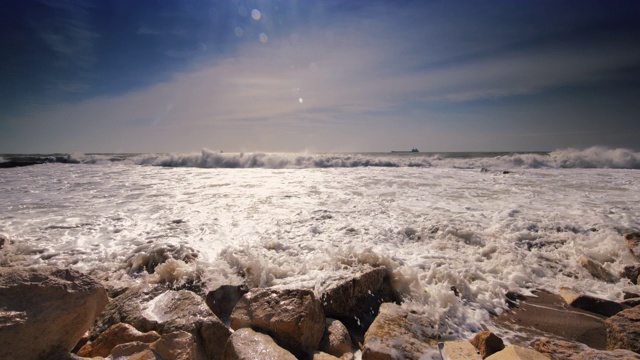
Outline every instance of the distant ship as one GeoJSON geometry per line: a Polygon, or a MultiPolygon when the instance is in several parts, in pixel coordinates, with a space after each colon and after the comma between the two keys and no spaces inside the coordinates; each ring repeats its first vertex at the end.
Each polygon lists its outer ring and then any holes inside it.
{"type": "Polygon", "coordinates": [[[412,148],[411,151],[391,151],[391,153],[409,153],[409,152],[413,153],[417,153],[420,151],[416,148],[412,148]]]}

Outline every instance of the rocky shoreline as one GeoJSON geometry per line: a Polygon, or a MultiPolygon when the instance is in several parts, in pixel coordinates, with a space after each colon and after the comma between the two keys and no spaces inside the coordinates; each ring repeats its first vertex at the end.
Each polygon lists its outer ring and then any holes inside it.
{"type": "MultiPolygon", "coordinates": [[[[496,326],[518,333],[508,346],[496,335],[488,331],[480,331],[471,339],[456,339],[454,335],[440,332],[438,322],[427,314],[402,306],[402,294],[393,287],[389,271],[383,266],[356,265],[350,275],[317,293],[309,289],[250,288],[246,285],[226,284],[207,292],[193,284],[147,284],[124,289],[108,289],[91,277],[73,270],[45,267],[0,267],[0,359],[162,359],[166,360],[245,359],[444,359],[640,359],[640,295],[627,293],[623,302],[616,302],[578,293],[569,288],[562,288],[557,295],[541,291],[533,298],[508,293],[504,301],[511,308],[493,319],[496,326]]],[[[617,281],[623,276],[637,285],[640,265],[628,266],[622,274],[611,274],[595,260],[581,257],[577,260],[593,277],[603,281],[617,281]]],[[[633,256],[640,259],[640,233],[624,234],[633,256]]]]}

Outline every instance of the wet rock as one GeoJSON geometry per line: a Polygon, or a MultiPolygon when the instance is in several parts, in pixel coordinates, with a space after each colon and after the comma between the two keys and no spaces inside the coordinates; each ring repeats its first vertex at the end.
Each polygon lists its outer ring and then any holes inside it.
{"type": "Polygon", "coordinates": [[[424,354],[433,349],[432,341],[436,336],[435,324],[429,319],[416,313],[407,310],[393,303],[383,303],[380,307],[379,314],[366,332],[362,353],[362,360],[393,359],[418,359],[424,354]]]}
{"type": "Polygon", "coordinates": [[[619,349],[611,351],[606,351],[591,349],[569,357],[568,360],[635,360],[640,359],[640,355],[637,354],[631,351],[619,349]]]}
{"type": "Polygon", "coordinates": [[[347,329],[339,320],[328,318],[326,320],[326,328],[318,350],[339,357],[351,351],[351,338],[347,329]]]}
{"type": "Polygon", "coordinates": [[[192,292],[185,290],[176,291],[159,288],[142,289],[135,288],[129,290],[112,301],[98,319],[91,332],[91,338],[94,339],[109,327],[120,322],[128,323],[143,332],[156,331],[162,335],[180,330],[188,332],[194,335],[199,351],[203,351],[209,359],[219,359],[222,355],[226,341],[230,335],[230,331],[215,315],[207,306],[202,298],[192,292]]]}
{"type": "Polygon", "coordinates": [[[97,337],[94,341],[83,346],[77,353],[78,356],[87,357],[94,357],[98,356],[107,357],[116,345],[137,341],[145,343],[151,343],[160,339],[160,335],[154,331],[143,333],[137,330],[131,325],[123,323],[118,323],[109,328],[97,337]]]}
{"type": "Polygon", "coordinates": [[[623,299],[627,299],[636,298],[640,297],[640,294],[634,292],[624,291],[623,292],[623,299]]]}
{"type": "Polygon", "coordinates": [[[443,343],[439,343],[438,346],[443,360],[481,360],[482,358],[475,347],[469,342],[464,340],[462,341],[448,341],[443,343]]]}
{"type": "Polygon", "coordinates": [[[620,275],[620,277],[629,279],[632,283],[637,285],[638,283],[638,278],[640,275],[640,265],[628,265],[630,266],[625,266],[623,271],[620,275]]]}
{"type": "Polygon", "coordinates": [[[587,346],[581,343],[545,338],[537,340],[534,344],[534,349],[539,352],[545,354],[550,357],[551,360],[568,360],[573,355],[591,349],[587,346]]]}
{"type": "Polygon", "coordinates": [[[476,334],[470,342],[479,352],[483,359],[495,353],[504,349],[504,344],[501,338],[489,331],[483,331],[476,334]]]}
{"type": "Polygon", "coordinates": [[[2,234],[0,234],[0,251],[6,245],[4,244],[9,244],[9,238],[2,234]]]}
{"type": "Polygon", "coordinates": [[[507,347],[503,350],[492,355],[486,358],[486,360],[549,360],[550,358],[546,355],[538,352],[532,349],[513,345],[507,347]]]}
{"type": "Polygon", "coordinates": [[[640,297],[635,297],[637,298],[633,298],[625,299],[620,303],[629,307],[634,307],[640,305],[640,297]]]}
{"type": "Polygon", "coordinates": [[[277,345],[273,339],[267,335],[256,332],[249,328],[241,328],[234,332],[228,339],[222,359],[225,360],[251,360],[255,359],[274,360],[296,360],[296,357],[288,351],[277,345]]]}
{"type": "Polygon", "coordinates": [[[101,285],[88,276],[74,270],[45,267],[35,267],[31,268],[0,268],[0,359],[41,359],[68,352],[76,345],[108,302],[106,291],[101,285]]]}
{"type": "Polygon", "coordinates": [[[235,307],[230,318],[231,327],[235,330],[246,327],[250,327],[268,333],[277,343],[297,356],[302,357],[313,354],[318,347],[325,329],[325,317],[320,303],[315,297],[314,293],[309,290],[290,290],[254,289],[242,297],[235,307]]]}
{"type": "Polygon", "coordinates": [[[635,307],[620,312],[617,314],[605,320],[606,332],[606,346],[607,350],[624,349],[636,352],[640,352],[640,307],[635,307]]]}
{"type": "Polygon", "coordinates": [[[366,268],[345,279],[334,282],[325,288],[320,298],[326,316],[341,320],[348,328],[359,328],[365,331],[377,316],[380,304],[384,302],[396,302],[396,297],[392,290],[386,268],[382,267],[375,268],[366,268]]]}
{"type": "Polygon", "coordinates": [[[206,303],[216,316],[223,321],[228,320],[233,309],[242,296],[248,292],[248,289],[246,285],[223,285],[209,292],[206,297],[206,303]]]}
{"type": "Polygon", "coordinates": [[[623,235],[627,242],[628,247],[633,256],[638,260],[640,260],[640,232],[629,232],[631,233],[626,233],[623,235]]]}
{"type": "Polygon", "coordinates": [[[599,263],[592,259],[582,254],[577,260],[579,265],[586,269],[593,277],[606,282],[613,283],[619,280],[618,278],[606,269],[599,263]]]}
{"type": "Polygon", "coordinates": [[[628,308],[628,306],[612,301],[598,298],[587,295],[577,293],[571,289],[564,287],[560,289],[560,296],[571,306],[606,316],[611,316],[616,314],[619,312],[628,308]]]}
{"type": "Polygon", "coordinates": [[[171,259],[178,260],[188,263],[194,261],[198,255],[197,251],[189,247],[182,244],[178,244],[169,242],[159,243],[155,243],[145,244],[137,247],[133,252],[126,260],[128,269],[130,274],[146,271],[149,273],[153,273],[158,265],[162,264],[171,259]]]}

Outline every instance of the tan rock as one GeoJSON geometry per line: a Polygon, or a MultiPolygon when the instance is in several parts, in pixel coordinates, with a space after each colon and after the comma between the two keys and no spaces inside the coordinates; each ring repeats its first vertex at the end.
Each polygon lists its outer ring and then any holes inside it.
{"type": "MultiPolygon", "coordinates": [[[[127,360],[157,360],[156,354],[152,351],[148,349],[146,349],[141,352],[132,354],[132,355],[127,357],[127,360]]],[[[161,359],[164,360],[166,359],[161,359]]]]}
{"type": "Polygon", "coordinates": [[[635,260],[640,260],[640,232],[630,232],[632,233],[627,233],[623,235],[627,242],[628,247],[633,256],[637,259],[635,260]]]}
{"type": "Polygon", "coordinates": [[[596,261],[584,255],[577,258],[577,263],[587,270],[593,277],[606,282],[613,283],[618,281],[618,278],[613,274],[596,261]]]}
{"type": "Polygon", "coordinates": [[[640,352],[640,307],[636,307],[627,309],[605,320],[607,344],[606,345],[607,350],[624,349],[636,352],[640,352]]]}
{"type": "Polygon", "coordinates": [[[171,333],[180,330],[191,333],[195,338],[199,348],[209,359],[220,359],[226,342],[231,332],[212,312],[201,297],[194,293],[186,290],[175,291],[158,288],[145,290],[137,288],[131,289],[114,299],[100,316],[92,331],[93,338],[110,326],[117,323],[122,322],[130,324],[141,332],[156,331],[162,335],[171,333]]]}
{"type": "Polygon", "coordinates": [[[481,360],[482,357],[474,346],[469,341],[463,340],[461,341],[449,341],[442,343],[438,344],[442,360],[481,360]]]}
{"type": "Polygon", "coordinates": [[[560,289],[560,296],[571,306],[606,316],[612,316],[623,310],[628,308],[628,306],[612,301],[578,293],[570,288],[564,287],[560,289]]]}
{"type": "Polygon", "coordinates": [[[137,341],[133,341],[135,342],[131,342],[117,345],[113,348],[111,353],[111,357],[115,359],[123,357],[128,358],[133,355],[139,353],[146,351],[151,351],[149,348],[149,344],[137,341]]]}
{"type": "Polygon", "coordinates": [[[470,342],[479,352],[483,359],[495,353],[504,349],[504,344],[502,340],[496,335],[489,331],[483,331],[476,334],[470,342]]]}
{"type": "Polygon", "coordinates": [[[541,338],[535,342],[534,346],[535,350],[550,357],[551,360],[568,360],[573,355],[591,349],[587,346],[581,343],[545,338],[541,338]]]}
{"type": "Polygon", "coordinates": [[[492,355],[486,358],[486,360],[549,360],[550,358],[546,355],[529,348],[525,348],[518,346],[512,345],[507,347],[503,350],[492,355]]]}
{"type": "Polygon", "coordinates": [[[346,353],[351,351],[352,346],[351,342],[351,338],[347,329],[339,320],[328,318],[326,320],[326,328],[323,337],[319,346],[319,350],[337,357],[339,357],[346,353]]]}
{"type": "Polygon", "coordinates": [[[255,289],[243,296],[234,309],[230,317],[231,327],[236,330],[245,327],[250,327],[267,332],[277,343],[297,356],[302,357],[313,354],[318,347],[323,335],[325,327],[325,317],[320,303],[315,297],[314,293],[309,290],[289,290],[255,289]]]}
{"type": "Polygon", "coordinates": [[[429,341],[435,337],[435,326],[431,320],[423,316],[411,312],[393,303],[383,303],[380,307],[379,314],[366,332],[362,355],[362,360],[395,359],[418,359],[424,354],[434,348],[429,341]]]}
{"type": "Polygon", "coordinates": [[[108,356],[116,345],[137,341],[146,343],[150,343],[160,339],[160,335],[154,331],[143,333],[139,331],[129,324],[119,323],[112,326],[95,339],[94,341],[83,346],[77,353],[78,356],[87,357],[91,357],[100,356],[104,357],[108,356]]]}
{"type": "Polygon", "coordinates": [[[164,335],[156,341],[151,343],[147,343],[136,341],[118,345],[113,348],[111,355],[112,358],[126,357],[129,359],[136,357],[140,357],[140,359],[147,359],[150,354],[154,356],[148,359],[177,360],[200,360],[205,358],[198,352],[194,336],[188,332],[182,331],[177,331],[164,335]]]}
{"type": "Polygon", "coordinates": [[[0,359],[41,359],[53,356],[58,353],[68,353],[90,327],[95,319],[108,302],[106,291],[101,285],[88,276],[74,270],[45,267],[34,267],[32,268],[0,268],[0,359]]]}
{"type": "Polygon", "coordinates": [[[611,351],[605,351],[599,350],[591,349],[569,357],[568,360],[636,360],[640,359],[640,355],[628,350],[619,349],[611,351]]]}
{"type": "Polygon", "coordinates": [[[316,351],[318,352],[315,352],[312,359],[315,360],[339,360],[340,358],[324,352],[316,351]]]}
{"type": "Polygon", "coordinates": [[[372,268],[366,267],[344,278],[327,280],[321,285],[324,289],[320,298],[326,316],[341,320],[348,328],[358,328],[365,331],[376,317],[380,304],[384,302],[395,302],[396,298],[390,284],[390,279],[386,268],[382,267],[372,268]]]}
{"type": "Polygon", "coordinates": [[[273,339],[268,335],[256,332],[249,328],[241,328],[234,332],[228,339],[223,356],[222,360],[251,360],[255,359],[272,360],[296,360],[296,357],[288,351],[277,345],[273,339]]]}

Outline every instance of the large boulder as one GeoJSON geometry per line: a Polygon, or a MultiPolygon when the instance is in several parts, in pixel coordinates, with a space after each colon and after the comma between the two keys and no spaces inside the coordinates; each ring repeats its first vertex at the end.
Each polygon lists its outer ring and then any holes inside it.
{"type": "Polygon", "coordinates": [[[580,265],[584,268],[595,278],[606,282],[613,283],[617,282],[618,278],[598,262],[584,255],[577,258],[579,266],[580,265]]]}
{"type": "Polygon", "coordinates": [[[130,324],[141,332],[156,331],[162,335],[180,330],[188,332],[194,335],[199,351],[203,351],[209,359],[220,359],[224,350],[224,346],[231,332],[211,311],[201,297],[191,291],[183,290],[178,291],[155,288],[148,289],[134,288],[113,299],[98,319],[91,332],[91,338],[95,339],[99,334],[114,324],[122,322],[130,324]]]}
{"type": "Polygon", "coordinates": [[[277,345],[273,339],[267,335],[256,332],[249,328],[243,328],[234,332],[229,338],[224,351],[223,360],[251,360],[255,359],[270,360],[296,360],[296,357],[288,351],[277,345]]]}
{"type": "Polygon", "coordinates": [[[617,314],[605,320],[606,332],[606,346],[607,350],[621,349],[625,349],[640,353],[640,307],[634,307],[620,312],[617,314]]]}
{"type": "Polygon", "coordinates": [[[623,310],[630,308],[626,305],[612,301],[578,293],[569,288],[564,287],[560,289],[560,295],[570,306],[574,307],[606,316],[612,316],[623,310]]]}
{"type": "Polygon", "coordinates": [[[352,347],[351,340],[348,330],[339,320],[328,318],[326,320],[326,329],[318,349],[333,356],[339,357],[346,353],[350,352],[352,347]]]}
{"type": "Polygon", "coordinates": [[[484,331],[477,333],[474,337],[470,342],[479,352],[483,359],[493,354],[504,349],[504,344],[501,338],[489,331],[484,331]]]}
{"type": "Polygon", "coordinates": [[[379,314],[366,332],[362,353],[362,360],[395,359],[420,359],[426,352],[431,352],[435,345],[433,340],[436,335],[436,327],[432,320],[407,310],[393,303],[384,303],[380,306],[379,314]]]}
{"type": "Polygon", "coordinates": [[[0,359],[42,359],[69,352],[88,329],[108,302],[106,290],[98,283],[88,276],[74,270],[45,267],[35,267],[31,268],[0,268],[0,359]]]}
{"type": "Polygon", "coordinates": [[[325,327],[325,316],[320,303],[312,291],[295,289],[285,290],[263,289],[254,289],[242,297],[232,312],[230,319],[231,327],[235,330],[246,327],[250,327],[268,333],[277,343],[297,356],[302,357],[310,355],[317,349],[323,335],[325,327]]]}
{"type": "Polygon", "coordinates": [[[137,341],[145,343],[151,343],[160,339],[160,335],[154,331],[143,333],[139,331],[129,324],[123,323],[119,323],[112,326],[102,333],[93,341],[83,346],[77,353],[78,356],[87,357],[97,357],[95,356],[107,357],[116,345],[137,341]]]}
{"type": "Polygon", "coordinates": [[[633,256],[638,260],[640,260],[640,232],[631,232],[623,235],[627,242],[628,247],[633,256]]]}
{"type": "Polygon", "coordinates": [[[383,302],[397,302],[397,297],[392,289],[387,269],[383,267],[366,267],[344,278],[334,279],[328,279],[320,286],[324,288],[321,292],[320,298],[326,316],[340,320],[350,328],[358,327],[365,331],[373,321],[378,313],[378,309],[383,302]]]}

